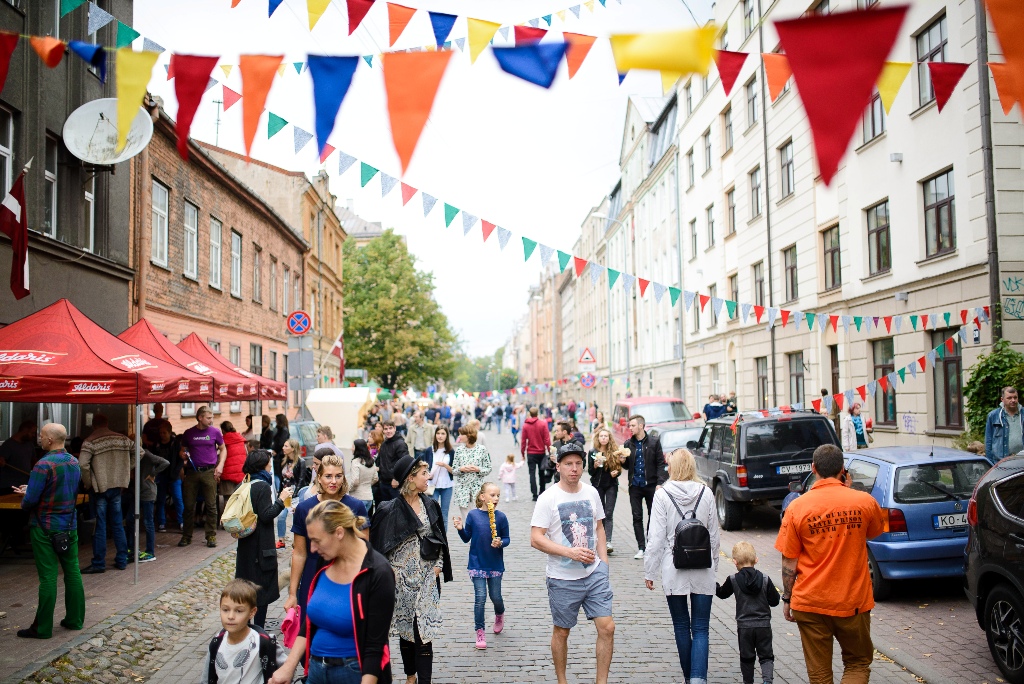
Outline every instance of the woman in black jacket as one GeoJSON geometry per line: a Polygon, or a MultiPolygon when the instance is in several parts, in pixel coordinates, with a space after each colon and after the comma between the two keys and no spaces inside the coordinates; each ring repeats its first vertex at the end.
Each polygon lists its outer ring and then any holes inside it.
{"type": "Polygon", "coordinates": [[[276,414],[276,430],[273,437],[274,464],[274,473],[277,478],[280,478],[281,465],[284,458],[283,447],[290,437],[288,420],[284,414],[276,414]]]}
{"type": "Polygon", "coordinates": [[[260,449],[249,453],[242,471],[251,477],[250,497],[252,508],[257,516],[256,529],[249,535],[238,539],[235,577],[252,581],[260,588],[257,597],[257,611],[253,621],[259,628],[264,626],[268,606],[279,598],[277,555],[274,522],[285,507],[284,500],[291,497],[292,488],[284,488],[275,502],[274,494],[272,464],[272,455],[270,451],[260,449]]]}
{"type": "Polygon", "coordinates": [[[309,541],[329,564],[320,570],[312,580],[307,607],[297,639],[285,663],[271,678],[272,683],[289,684],[303,655],[307,663],[307,684],[322,684],[326,681],[359,683],[369,677],[378,684],[391,684],[392,676],[388,644],[395,599],[395,578],[389,562],[359,535],[366,519],[354,515],[348,507],[335,500],[320,502],[309,514],[306,521],[309,541]],[[314,643],[314,637],[323,629],[327,637],[314,643]]]}
{"type": "Polygon", "coordinates": [[[606,551],[610,554],[614,552],[612,540],[612,524],[624,456],[627,451],[618,448],[615,443],[611,431],[602,427],[594,435],[592,448],[587,457],[587,464],[592,486],[597,490],[605,512],[603,525],[606,533],[606,551]]]}

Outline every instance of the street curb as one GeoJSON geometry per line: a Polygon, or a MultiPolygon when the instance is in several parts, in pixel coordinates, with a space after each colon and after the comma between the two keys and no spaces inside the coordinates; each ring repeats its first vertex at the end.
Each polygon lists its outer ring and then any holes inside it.
{"type": "Polygon", "coordinates": [[[937,684],[941,682],[948,681],[949,675],[943,675],[920,659],[900,650],[898,657],[891,652],[888,652],[882,648],[880,643],[873,641],[874,649],[882,655],[892,660],[912,674],[924,680],[926,683],[937,684]]]}
{"type": "Polygon", "coordinates": [[[29,681],[30,675],[47,666],[54,660],[90,639],[100,632],[120,622],[150,603],[154,595],[158,596],[178,585],[195,573],[208,567],[224,555],[236,549],[237,541],[216,552],[199,564],[192,567],[132,604],[128,605],[114,614],[83,631],[76,637],[49,652],[40,658],[30,663],[3,681],[12,683],[29,681]]]}

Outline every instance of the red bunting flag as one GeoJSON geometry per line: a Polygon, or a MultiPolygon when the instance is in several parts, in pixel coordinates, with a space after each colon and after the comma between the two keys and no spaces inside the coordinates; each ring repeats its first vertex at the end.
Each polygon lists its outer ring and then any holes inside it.
{"type": "Polygon", "coordinates": [[[961,63],[927,62],[938,109],[940,113],[953,93],[956,87],[969,65],[961,63]]]}
{"type": "Polygon", "coordinates": [[[820,413],[822,400],[820,399],[816,399],[811,402],[815,412],[816,412],[820,413]]]}
{"type": "Polygon", "coordinates": [[[997,35],[1002,53],[1009,72],[1016,77],[1003,82],[1008,85],[1015,94],[1014,101],[1024,102],[1024,65],[1024,14],[1020,0],[986,0],[989,19],[997,35]]]}
{"type": "Polygon", "coordinates": [[[547,30],[528,26],[514,26],[514,37],[516,46],[526,45],[538,42],[547,34],[547,30]]]}
{"type": "Polygon", "coordinates": [[[866,385],[862,385],[856,388],[856,390],[861,398],[862,402],[866,402],[866,385]]]}
{"type": "Polygon", "coordinates": [[[990,308],[989,306],[985,306],[984,305],[983,310],[987,318],[991,316],[990,312],[990,308]]]}
{"type": "Polygon", "coordinates": [[[0,90],[2,90],[7,77],[11,59],[13,52],[18,45],[19,35],[16,33],[0,32],[0,90]]]}
{"type": "Polygon", "coordinates": [[[641,297],[645,296],[646,290],[650,283],[650,281],[641,278],[637,278],[641,295],[641,297]]]}
{"type": "Polygon", "coordinates": [[[574,256],[574,268],[577,278],[581,277],[584,270],[588,262],[584,259],[574,256]]]}
{"type": "Polygon", "coordinates": [[[962,322],[965,326],[967,322],[968,310],[964,309],[960,311],[962,322]]]}
{"type": "Polygon", "coordinates": [[[775,22],[775,26],[793,72],[813,136],[820,174],[825,185],[829,185],[870,101],[887,57],[895,41],[908,8],[899,6],[799,18],[775,22]]]}
{"type": "Polygon", "coordinates": [[[701,294],[699,295],[700,307],[701,311],[703,312],[707,304],[710,300],[710,296],[701,294]]]}
{"type": "Polygon", "coordinates": [[[776,100],[792,75],[792,70],[790,66],[788,58],[783,54],[769,53],[762,53],[762,59],[765,71],[767,84],[770,98],[773,103],[776,100]]]}
{"type": "Polygon", "coordinates": [[[335,151],[335,148],[328,143],[325,143],[323,151],[320,154],[320,163],[324,163],[327,158],[335,151]]]}
{"type": "Polygon", "coordinates": [[[757,323],[760,323],[765,310],[763,306],[756,305],[753,307],[757,323]]]}
{"type": "Polygon", "coordinates": [[[955,352],[955,338],[951,337],[946,340],[945,344],[947,352],[951,354],[955,352]]]}
{"type": "Polygon", "coordinates": [[[0,231],[11,239],[12,252],[10,282],[10,287],[15,299],[19,300],[30,294],[29,285],[28,236],[28,227],[24,186],[25,171],[22,171],[0,204],[0,231]]]}
{"type": "Polygon", "coordinates": [[[401,188],[403,203],[404,207],[416,193],[417,189],[403,182],[401,184],[401,188]]]}
{"type": "Polygon", "coordinates": [[[927,361],[925,356],[922,356],[917,360],[919,364],[920,369],[922,372],[926,370],[927,366],[927,361]]]}
{"type": "Polygon", "coordinates": [[[442,78],[453,53],[446,50],[435,52],[400,53],[386,53],[382,58],[388,108],[394,145],[400,158],[403,173],[407,169],[431,109],[442,78]]]}
{"type": "Polygon", "coordinates": [[[204,56],[172,54],[171,64],[175,65],[176,75],[174,87],[178,105],[176,120],[177,148],[182,159],[188,162],[188,140],[195,113],[203,97],[213,69],[216,65],[219,57],[215,56],[204,56]]]}
{"type": "Polygon", "coordinates": [[[175,56],[172,52],[167,68],[167,81],[172,80],[175,76],[175,56]]]}
{"type": "Polygon", "coordinates": [[[844,394],[838,393],[833,396],[833,400],[840,412],[843,408],[844,394]]]}
{"type": "Polygon", "coordinates": [[[886,375],[882,375],[877,381],[883,392],[888,392],[888,378],[886,375]]]}
{"type": "MultiPolygon", "coordinates": [[[[883,319],[887,332],[891,332],[891,325],[893,317],[891,316],[884,316],[883,319]]],[[[877,320],[876,323],[877,326],[877,320]]]]}
{"type": "Polygon", "coordinates": [[[251,146],[256,134],[267,96],[278,68],[283,59],[283,55],[240,55],[239,66],[242,82],[243,133],[246,156],[250,156],[251,146]]]}
{"type": "Polygon", "coordinates": [[[46,66],[52,69],[56,67],[62,60],[65,49],[65,44],[57,38],[50,37],[30,36],[30,43],[32,47],[46,66]]]}
{"type": "Polygon", "coordinates": [[[563,32],[563,38],[568,44],[565,56],[568,69],[568,77],[571,79],[576,74],[592,47],[597,37],[567,32],[563,32]]]}
{"type": "Polygon", "coordinates": [[[833,332],[837,332],[837,327],[839,316],[835,315],[830,315],[830,319],[831,327],[833,328],[833,332]]]}
{"type": "Polygon", "coordinates": [[[921,317],[922,326],[922,330],[926,330],[928,322],[928,315],[924,313],[921,317]]]}
{"type": "Polygon", "coordinates": [[[351,35],[358,27],[370,9],[373,5],[373,0],[347,0],[347,4],[349,25],[349,35],[351,35]]]}
{"type": "Polygon", "coordinates": [[[786,328],[791,312],[788,310],[780,309],[780,314],[782,321],[782,326],[786,328]]]}
{"type": "Polygon", "coordinates": [[[494,230],[496,225],[485,220],[481,220],[481,227],[483,236],[483,240],[486,242],[489,237],[494,230]]]}
{"type": "Polygon", "coordinates": [[[224,85],[222,87],[223,91],[222,95],[223,105],[223,110],[226,111],[241,99],[241,94],[224,85]]]}
{"type": "Polygon", "coordinates": [[[721,50],[715,52],[714,57],[722,85],[727,96],[729,96],[737,78],[748,56],[748,53],[738,52],[734,52],[721,50]]]}
{"type": "Polygon", "coordinates": [[[387,3],[389,22],[389,46],[393,46],[417,11],[416,9],[397,4],[387,3]]]}

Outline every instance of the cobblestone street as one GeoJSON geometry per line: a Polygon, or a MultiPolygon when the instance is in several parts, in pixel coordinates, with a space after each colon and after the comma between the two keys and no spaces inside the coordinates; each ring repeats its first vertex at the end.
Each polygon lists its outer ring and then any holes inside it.
{"type": "MultiPolygon", "coordinates": [[[[220,587],[234,572],[234,552],[225,541],[212,561],[198,561],[200,570],[184,573],[178,582],[131,610],[113,610],[114,618],[106,619],[90,599],[90,628],[38,661],[39,667],[5,671],[3,681],[95,682],[143,681],[170,684],[198,681],[209,638],[220,628],[216,607],[220,587]]],[[[500,505],[511,521],[512,543],[507,550],[503,593],[507,608],[505,632],[495,637],[488,629],[488,649],[476,651],[472,626],[472,590],[465,571],[468,547],[455,536],[451,546],[456,580],[444,586],[442,605],[448,634],[435,643],[434,680],[441,684],[555,681],[549,653],[550,620],[544,578],[544,556],[528,546],[528,529],[532,509],[526,468],[519,470],[519,501],[500,505]]],[[[872,682],[1001,682],[973,616],[957,585],[924,583],[900,590],[898,598],[877,606],[873,614],[873,633],[877,650],[872,682]]],[[[652,593],[644,588],[640,561],[632,560],[635,549],[627,497],[622,496],[616,510],[614,538],[616,553],[610,558],[617,628],[611,682],[681,682],[669,614],[659,585],[652,593]]],[[[723,684],[740,680],[733,602],[715,600],[711,625],[710,683],[723,684]]],[[[759,552],[761,569],[780,582],[778,554],[772,549],[778,522],[770,510],[764,508],[747,517],[744,531],[722,534],[723,552],[741,538],[752,542],[759,552]]],[[[777,683],[807,682],[797,630],[775,609],[773,619],[777,683]]],[[[570,638],[569,682],[592,682],[595,630],[583,617],[570,638]]],[[[514,448],[509,434],[484,433],[496,464],[514,448]]],[[[392,646],[396,681],[403,681],[397,640],[392,646]]],[[[281,616],[280,604],[271,607],[268,627],[275,627],[281,616]]],[[[724,579],[733,567],[723,556],[718,575],[724,579]]],[[[288,567],[289,551],[278,552],[282,573],[288,567]]],[[[17,599],[28,607],[34,603],[34,593],[17,599]]],[[[488,605],[488,624],[494,618],[488,605]]],[[[5,639],[14,625],[6,625],[5,639]]],[[[837,648],[836,671],[840,668],[837,648]]]]}

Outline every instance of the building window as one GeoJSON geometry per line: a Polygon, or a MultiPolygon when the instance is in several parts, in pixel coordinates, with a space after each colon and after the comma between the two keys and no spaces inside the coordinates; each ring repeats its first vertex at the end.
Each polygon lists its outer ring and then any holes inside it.
{"type": "Polygon", "coordinates": [[[250,343],[250,373],[261,376],[263,375],[262,364],[263,354],[262,345],[250,343]]]}
{"type": "Polygon", "coordinates": [[[300,309],[303,307],[303,303],[299,270],[296,268],[293,280],[293,304],[296,309],[300,309]]]}
{"type": "Polygon", "coordinates": [[[928,62],[945,62],[947,57],[947,31],[946,16],[943,15],[920,33],[916,38],[917,46],[917,68],[920,106],[924,106],[935,99],[934,91],[931,81],[928,62]]]}
{"type": "Polygon", "coordinates": [[[254,243],[253,276],[252,297],[254,302],[261,302],[261,261],[262,251],[259,245],[254,243]]]}
{"type": "Polygon", "coordinates": [[[270,270],[270,306],[271,310],[276,311],[277,309],[277,260],[271,257],[270,270]]]}
{"type": "Polygon", "coordinates": [[[732,236],[736,231],[736,208],[735,189],[731,189],[726,193],[727,205],[727,234],[732,236]]]}
{"type": "Polygon", "coordinates": [[[694,367],[694,383],[695,395],[698,399],[703,397],[702,380],[700,367],[694,367]]]}
{"type": "Polygon", "coordinates": [[[232,230],[231,233],[231,280],[230,289],[231,295],[241,298],[242,278],[242,239],[240,234],[232,230]]]}
{"type": "Polygon", "coordinates": [[[209,284],[217,289],[221,289],[222,253],[222,225],[220,221],[212,217],[210,218],[210,234],[209,265],[210,271],[209,284]]]}
{"type": "Polygon", "coordinates": [[[759,98],[757,81],[756,76],[747,82],[745,88],[746,92],[747,114],[747,122],[749,128],[757,123],[759,117],[758,96],[759,98]]]}
{"type": "MultiPolygon", "coordinates": [[[[718,323],[718,314],[713,301],[709,303],[710,315],[710,327],[716,327],[718,323]]],[[[717,298],[717,285],[709,285],[708,294],[712,299],[712,300],[717,298]]]]}
{"type": "Polygon", "coordinates": [[[8,110],[0,108],[0,185],[0,191],[6,194],[13,183],[13,114],[8,110]]]}
{"type": "MultiPolygon", "coordinates": [[[[873,359],[873,376],[876,380],[895,371],[894,343],[892,337],[879,340],[872,341],[873,359]]],[[[896,403],[894,383],[888,382],[886,392],[879,386],[875,394],[875,423],[880,424],[896,425],[896,403]]]]}
{"type": "Polygon", "coordinates": [[[831,0],[820,0],[811,8],[810,13],[816,15],[826,15],[831,14],[832,11],[831,0]]]}
{"type": "MultiPolygon", "coordinates": [[[[738,275],[730,275],[728,280],[729,284],[729,295],[732,302],[739,302],[739,294],[738,275]]],[[[737,311],[738,305],[729,310],[729,320],[735,320],[737,316],[737,311]]]]}
{"type": "Polygon", "coordinates": [[[797,263],[797,255],[796,246],[794,245],[783,250],[783,257],[785,277],[785,287],[786,301],[789,302],[796,300],[798,296],[797,263]]]}
{"type": "Polygon", "coordinates": [[[768,361],[767,357],[757,357],[755,361],[756,387],[757,399],[757,407],[762,410],[769,408],[769,388],[768,361]]]}
{"type": "Polygon", "coordinates": [[[707,94],[710,88],[710,83],[708,75],[703,75],[701,78],[701,87],[702,85],[701,93],[702,97],[707,94]]]}
{"type": "Polygon", "coordinates": [[[731,107],[728,107],[723,114],[723,127],[724,149],[723,153],[730,151],[733,147],[733,131],[731,107]]]}
{"type": "Polygon", "coordinates": [[[745,38],[751,34],[756,28],[756,21],[754,11],[754,0],[742,0],[742,8],[744,32],[744,36],[745,38]]]}
{"type": "Polygon", "coordinates": [[[687,116],[691,115],[693,110],[692,91],[692,81],[686,83],[684,87],[684,96],[687,116]]]}
{"type": "Polygon", "coordinates": [[[962,372],[961,345],[955,328],[931,332],[931,345],[933,349],[942,345],[951,337],[954,341],[954,352],[949,352],[947,347],[943,347],[944,357],[936,359],[933,374],[935,390],[935,404],[936,428],[963,430],[964,425],[963,416],[962,372]]]}
{"type": "MultiPolygon", "coordinates": [[[[55,238],[57,233],[58,183],[58,141],[54,138],[47,135],[45,146],[44,189],[44,212],[43,233],[50,237],[55,238]]],[[[9,188],[4,188],[5,195],[9,188]]]]}
{"type": "Polygon", "coordinates": [[[953,251],[956,246],[955,234],[954,189],[953,171],[949,170],[923,182],[926,238],[926,256],[930,257],[953,251]]]}
{"type": "Polygon", "coordinates": [[[95,176],[84,183],[83,188],[83,224],[87,233],[87,250],[95,254],[95,176]]]}
{"type": "Polygon", "coordinates": [[[712,154],[711,131],[709,128],[703,135],[705,169],[705,173],[710,170],[712,165],[712,154]]]}
{"type": "Polygon", "coordinates": [[[841,277],[840,243],[839,230],[839,226],[835,225],[825,230],[822,234],[823,239],[824,261],[825,289],[830,290],[840,287],[842,282],[841,277]]]}
{"type": "Polygon", "coordinates": [[[696,219],[690,220],[690,230],[691,252],[692,258],[696,258],[698,254],[698,246],[697,223],[696,219]]]}
{"type": "MultiPolygon", "coordinates": [[[[283,266],[283,273],[282,298],[282,311],[286,316],[290,311],[289,301],[290,287],[290,271],[288,266],[283,266]]],[[[295,308],[299,308],[297,305],[295,308]]]]}
{"type": "Polygon", "coordinates": [[[692,313],[691,330],[695,333],[699,332],[700,328],[700,315],[701,311],[699,301],[695,300],[692,306],[692,313]]]}
{"type": "Polygon", "coordinates": [[[184,251],[183,272],[186,277],[197,278],[198,244],[198,208],[186,201],[184,209],[184,251]]]}
{"type": "Polygon", "coordinates": [[[184,402],[180,404],[181,417],[190,417],[195,416],[196,406],[194,402],[184,402]]]}
{"type": "Polygon", "coordinates": [[[761,174],[759,166],[749,173],[750,191],[751,219],[759,217],[762,211],[761,198],[761,174]]]}
{"type": "Polygon", "coordinates": [[[764,267],[762,262],[758,262],[752,266],[753,276],[753,291],[754,305],[763,307],[766,301],[765,292],[764,267]]]}
{"type": "Polygon", "coordinates": [[[720,395],[722,393],[720,371],[720,364],[711,364],[710,368],[711,374],[711,392],[716,395],[720,395]]]}
{"type": "MultiPolygon", "coordinates": [[[[240,358],[241,348],[236,345],[229,345],[229,359],[233,367],[240,368],[240,358]]],[[[232,401],[230,405],[230,413],[241,413],[241,401],[232,401]]]]}
{"type": "Polygon", "coordinates": [[[869,250],[869,271],[870,275],[888,272],[891,268],[890,233],[888,199],[866,210],[869,250]]]}
{"type": "Polygon", "coordinates": [[[875,90],[870,105],[865,113],[863,127],[863,139],[865,143],[871,141],[886,131],[886,124],[885,111],[879,93],[875,90]]]}
{"type": "Polygon", "coordinates": [[[688,188],[693,188],[695,181],[694,150],[691,148],[687,153],[688,182],[688,188]]]}
{"type": "Polygon", "coordinates": [[[707,229],[708,247],[709,249],[715,245],[714,214],[714,206],[712,205],[706,208],[706,219],[707,229]]]}
{"type": "Polygon", "coordinates": [[[276,351],[269,351],[268,364],[268,377],[273,380],[277,380],[277,361],[278,355],[276,351]]]}
{"type": "Polygon", "coordinates": [[[169,192],[168,188],[153,180],[152,189],[151,248],[151,262],[161,266],[167,267],[168,239],[168,214],[169,192]]]}
{"type": "Polygon", "coordinates": [[[720,38],[720,50],[727,51],[729,47],[728,26],[726,25],[722,27],[722,32],[720,38]]]}
{"type": "Polygon", "coordinates": [[[795,191],[795,170],[793,146],[792,141],[788,142],[779,149],[780,165],[780,193],[782,198],[790,196],[795,191]]]}
{"type": "Polygon", "coordinates": [[[804,404],[804,375],[803,352],[795,352],[797,353],[787,354],[787,358],[789,371],[789,399],[790,405],[800,404],[804,404]]]}

